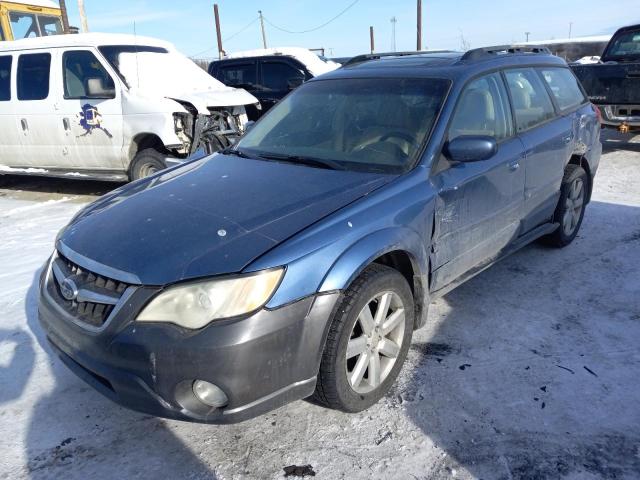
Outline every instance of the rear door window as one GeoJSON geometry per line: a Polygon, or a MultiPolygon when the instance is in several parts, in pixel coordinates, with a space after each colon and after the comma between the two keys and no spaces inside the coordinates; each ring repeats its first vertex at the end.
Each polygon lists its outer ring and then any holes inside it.
{"type": "Polygon", "coordinates": [[[507,94],[500,74],[491,74],[472,81],[464,90],[457,106],[449,130],[449,141],[459,136],[474,135],[484,135],[493,137],[498,141],[513,136],[511,114],[507,94]]]}
{"type": "Polygon", "coordinates": [[[219,67],[219,72],[216,78],[226,85],[241,88],[255,88],[257,83],[256,78],[256,62],[248,62],[246,63],[236,63],[219,67]]]}
{"type": "Polygon", "coordinates": [[[262,63],[263,85],[266,89],[276,91],[286,91],[300,84],[305,78],[304,73],[290,64],[279,61],[266,61],[262,63]]]}
{"type": "Polygon", "coordinates": [[[40,53],[36,54],[26,54],[20,55],[18,60],[17,81],[18,100],[41,100],[47,98],[49,93],[51,56],[49,53],[40,53]]]}
{"type": "Polygon", "coordinates": [[[528,68],[524,69],[510,69],[505,71],[508,87],[510,92],[515,113],[517,131],[522,132],[553,118],[555,116],[555,112],[552,101],[542,80],[533,68],[528,68]]]}
{"type": "Polygon", "coordinates": [[[0,101],[9,101],[11,98],[11,78],[12,56],[0,56],[0,101]]]}
{"type": "Polygon", "coordinates": [[[115,98],[115,85],[112,78],[100,62],[92,52],[84,50],[78,50],[76,51],[66,51],[63,55],[63,68],[64,98],[69,99],[106,98],[115,98]]]}
{"type": "Polygon", "coordinates": [[[565,68],[545,68],[540,70],[551,91],[555,98],[560,110],[567,110],[578,106],[584,103],[586,99],[580,87],[576,78],[571,71],[565,68]]]}

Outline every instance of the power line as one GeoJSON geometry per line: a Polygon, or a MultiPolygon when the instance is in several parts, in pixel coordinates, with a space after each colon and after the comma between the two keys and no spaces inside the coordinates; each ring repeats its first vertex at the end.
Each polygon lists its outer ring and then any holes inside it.
{"type": "MultiPolygon", "coordinates": [[[[223,44],[229,41],[245,31],[259,20],[259,17],[254,18],[254,19],[239,30],[227,37],[222,40],[223,44]]],[[[212,47],[197,53],[190,55],[190,57],[196,57],[203,54],[211,51],[217,49],[217,47],[212,47]]]]}
{"type": "Polygon", "coordinates": [[[273,23],[267,18],[263,16],[264,20],[271,26],[276,29],[286,33],[295,34],[300,34],[312,32],[320,29],[326,26],[341,16],[354,6],[360,0],[355,0],[336,15],[324,23],[316,27],[307,30],[299,31],[292,31],[278,26],[273,23]]]}

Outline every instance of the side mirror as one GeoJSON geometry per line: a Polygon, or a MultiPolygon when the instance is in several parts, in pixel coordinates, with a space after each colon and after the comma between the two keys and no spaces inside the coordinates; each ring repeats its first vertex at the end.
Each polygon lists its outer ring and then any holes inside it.
{"type": "Polygon", "coordinates": [[[115,95],[115,88],[106,88],[102,78],[98,77],[94,78],[87,78],[87,92],[88,96],[93,97],[110,97],[115,95]]]}
{"type": "Polygon", "coordinates": [[[460,162],[473,162],[486,160],[494,156],[497,151],[497,143],[494,137],[487,136],[465,135],[456,138],[446,144],[444,151],[446,157],[453,161],[460,162]]]}
{"type": "Polygon", "coordinates": [[[295,77],[290,79],[289,79],[287,83],[288,87],[289,90],[293,90],[297,88],[303,84],[304,82],[304,78],[300,77],[295,77]]]}

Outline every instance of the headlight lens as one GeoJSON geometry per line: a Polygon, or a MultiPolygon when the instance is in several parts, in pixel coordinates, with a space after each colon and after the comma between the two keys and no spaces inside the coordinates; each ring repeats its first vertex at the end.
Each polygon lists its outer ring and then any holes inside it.
{"type": "Polygon", "coordinates": [[[168,322],[192,329],[202,328],[213,320],[232,317],[253,311],[263,306],[271,296],[277,287],[284,272],[283,267],[235,278],[223,279],[197,282],[171,287],[154,298],[143,310],[136,319],[142,322],[168,322]]]}

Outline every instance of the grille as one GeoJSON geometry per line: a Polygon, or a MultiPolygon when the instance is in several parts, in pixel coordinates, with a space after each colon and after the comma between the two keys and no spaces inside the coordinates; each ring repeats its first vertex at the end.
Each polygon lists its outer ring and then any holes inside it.
{"type": "Polygon", "coordinates": [[[102,327],[125,291],[131,285],[102,276],[83,268],[59,254],[52,264],[52,270],[47,287],[49,293],[56,302],[68,313],[81,323],[97,328],[102,327]],[[69,295],[73,298],[68,300],[69,295]]]}

